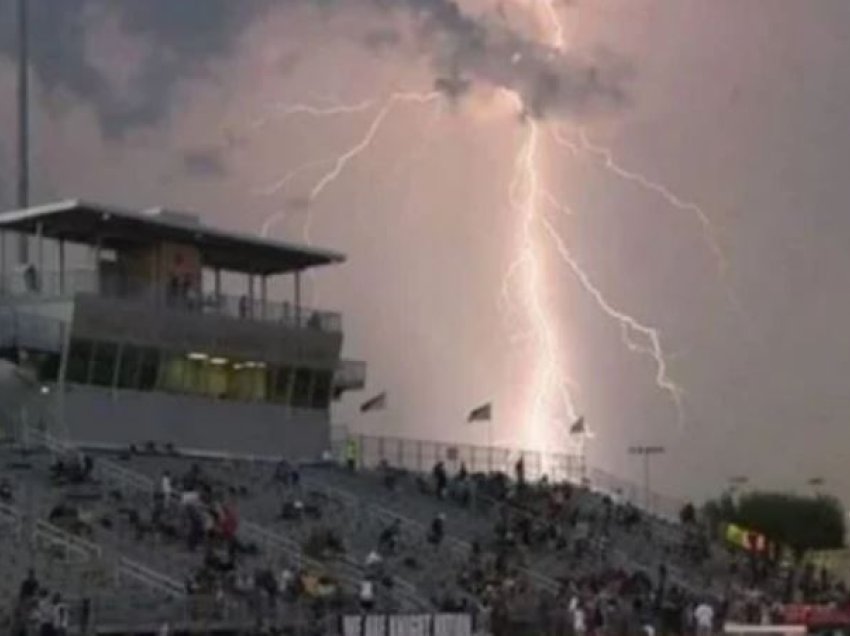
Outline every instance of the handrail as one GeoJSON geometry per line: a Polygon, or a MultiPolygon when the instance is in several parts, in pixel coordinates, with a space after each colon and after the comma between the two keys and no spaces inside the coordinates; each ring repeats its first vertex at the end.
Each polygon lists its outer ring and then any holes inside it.
{"type": "MultiPolygon", "coordinates": [[[[281,534],[248,520],[242,519],[240,526],[247,537],[272,549],[285,554],[299,563],[306,564],[316,569],[327,569],[321,563],[306,556],[297,542],[281,534]]],[[[95,470],[99,468],[125,485],[149,493],[153,491],[154,483],[151,478],[100,456],[95,464],[95,470]]],[[[71,444],[58,439],[44,431],[34,431],[30,429],[28,432],[54,452],[77,453],[82,455],[81,451],[71,444]]],[[[423,607],[428,606],[416,592],[416,588],[410,583],[397,577],[396,581],[399,589],[404,590],[408,601],[414,601],[416,606],[423,607]]],[[[340,572],[336,574],[343,583],[356,587],[360,581],[360,577],[340,572]]],[[[342,560],[342,564],[360,571],[359,566],[355,563],[342,560]]]]}
{"type": "MultiPolygon", "coordinates": [[[[60,545],[68,552],[72,551],[90,560],[98,560],[104,557],[103,546],[74,535],[47,521],[36,519],[32,531],[32,537],[45,539],[49,542],[60,545]]],[[[136,561],[122,555],[118,555],[118,572],[134,579],[152,588],[165,593],[175,598],[181,598],[185,596],[185,592],[179,582],[136,561]]],[[[15,507],[4,503],[0,503],[0,512],[22,523],[23,513],[15,507]]]]}
{"type": "MultiPolygon", "coordinates": [[[[309,479],[305,479],[304,484],[309,484],[311,488],[318,488],[334,495],[345,501],[347,506],[355,506],[361,510],[365,507],[367,511],[373,514],[378,518],[388,521],[399,520],[404,528],[412,532],[415,531],[423,537],[427,531],[427,527],[420,522],[405,515],[393,511],[380,504],[363,499],[334,487],[309,479]]],[[[560,588],[558,582],[542,573],[529,568],[520,568],[521,571],[541,587],[552,592],[557,592],[560,588]]],[[[449,535],[445,539],[451,550],[460,556],[465,557],[472,552],[472,547],[469,542],[461,538],[449,535]]]]}
{"type": "Polygon", "coordinates": [[[121,573],[140,582],[157,589],[175,598],[182,598],[186,596],[185,589],[178,581],[160,572],[154,570],[137,561],[121,556],[119,561],[121,573]]]}

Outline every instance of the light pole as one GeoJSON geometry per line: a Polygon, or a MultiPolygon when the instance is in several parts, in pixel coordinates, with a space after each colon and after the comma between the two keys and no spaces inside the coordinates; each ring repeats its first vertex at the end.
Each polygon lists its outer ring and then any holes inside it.
{"type": "Polygon", "coordinates": [[[730,487],[730,491],[733,493],[737,492],[749,483],[749,478],[744,475],[737,475],[729,478],[730,487]]]}
{"type": "Polygon", "coordinates": [[[643,461],[643,474],[645,502],[646,511],[651,511],[650,478],[650,460],[652,456],[662,454],[666,452],[665,446],[656,445],[637,445],[629,447],[628,451],[630,455],[634,455],[642,457],[643,461]]]}
{"type": "Polygon", "coordinates": [[[821,487],[825,484],[825,478],[818,476],[808,479],[807,483],[812,489],[815,495],[820,495],[820,491],[821,487]]]}

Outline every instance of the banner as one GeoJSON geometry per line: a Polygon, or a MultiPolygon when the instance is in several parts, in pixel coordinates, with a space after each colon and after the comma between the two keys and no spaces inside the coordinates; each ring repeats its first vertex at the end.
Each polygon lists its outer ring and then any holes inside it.
{"type": "Polygon", "coordinates": [[[418,615],[351,615],[342,617],[342,630],[343,636],[472,636],[472,617],[467,614],[422,614],[418,615]]]}

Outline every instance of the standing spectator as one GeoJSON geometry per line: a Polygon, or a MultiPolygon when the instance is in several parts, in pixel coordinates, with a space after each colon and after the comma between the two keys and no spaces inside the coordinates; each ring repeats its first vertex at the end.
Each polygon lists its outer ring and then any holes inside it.
{"type": "Polygon", "coordinates": [[[521,455],[515,465],[515,476],[518,486],[524,486],[525,481],[524,459],[521,455]]]}
{"type": "Polygon", "coordinates": [[[80,632],[81,636],[88,636],[91,617],[91,599],[87,597],[82,600],[80,612],[80,632]]]}
{"type": "Polygon", "coordinates": [[[366,613],[371,612],[374,608],[375,599],[374,592],[374,585],[372,581],[368,579],[363,579],[360,584],[360,591],[359,595],[361,608],[366,613]]]}
{"type": "Polygon", "coordinates": [[[573,631],[576,636],[584,636],[587,631],[587,619],[585,610],[581,603],[575,598],[576,602],[572,610],[573,631]]]}
{"type": "Polygon", "coordinates": [[[438,461],[435,465],[432,472],[435,481],[437,498],[443,499],[445,495],[448,479],[444,463],[442,461],[438,461]]]}
{"type": "Polygon", "coordinates": [[[349,438],[346,443],[346,464],[349,471],[353,473],[356,469],[357,457],[357,443],[355,439],[349,438]]]}
{"type": "Polygon", "coordinates": [[[160,491],[165,505],[167,506],[170,502],[173,490],[172,489],[172,483],[171,476],[169,471],[164,471],[161,477],[160,484],[160,491]]]}
{"type": "Polygon", "coordinates": [[[54,636],[67,636],[69,623],[68,608],[62,600],[60,593],[56,593],[53,597],[51,610],[52,616],[52,624],[54,636]]]}
{"type": "Polygon", "coordinates": [[[709,636],[713,633],[714,627],[714,610],[710,604],[704,600],[694,609],[694,619],[696,624],[697,636],[709,636]]]}

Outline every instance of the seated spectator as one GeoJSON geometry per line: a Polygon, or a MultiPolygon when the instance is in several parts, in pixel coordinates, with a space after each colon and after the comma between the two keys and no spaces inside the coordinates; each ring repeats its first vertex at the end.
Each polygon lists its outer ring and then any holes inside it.
{"type": "Polygon", "coordinates": [[[6,478],[0,480],[0,501],[7,503],[12,503],[14,499],[12,485],[6,478]]]}
{"type": "Polygon", "coordinates": [[[433,519],[428,536],[428,541],[436,547],[440,546],[443,540],[445,531],[444,524],[445,526],[445,514],[440,513],[433,519]]]}
{"type": "Polygon", "coordinates": [[[395,519],[390,525],[384,528],[381,532],[378,543],[379,549],[384,551],[390,554],[394,553],[397,548],[398,540],[401,530],[401,522],[399,519],[395,519]]]}
{"type": "Polygon", "coordinates": [[[29,569],[27,575],[27,576],[21,584],[19,591],[19,601],[27,601],[35,597],[40,588],[38,581],[35,576],[35,573],[33,569],[29,569]]]}

